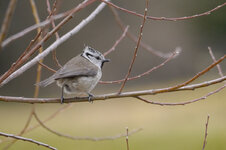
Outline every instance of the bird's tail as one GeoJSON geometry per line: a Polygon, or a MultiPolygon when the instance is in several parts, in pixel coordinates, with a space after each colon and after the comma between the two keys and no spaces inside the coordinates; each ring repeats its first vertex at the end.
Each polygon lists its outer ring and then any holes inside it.
{"type": "Polygon", "coordinates": [[[49,86],[48,85],[53,83],[55,80],[51,75],[50,77],[40,82],[35,84],[35,85],[43,87],[49,86]]]}

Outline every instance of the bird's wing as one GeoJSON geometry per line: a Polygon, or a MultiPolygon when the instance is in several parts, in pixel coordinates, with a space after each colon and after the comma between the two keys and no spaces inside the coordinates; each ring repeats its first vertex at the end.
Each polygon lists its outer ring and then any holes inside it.
{"type": "Polygon", "coordinates": [[[95,69],[79,68],[75,68],[72,70],[68,71],[64,71],[64,69],[63,69],[58,73],[60,74],[56,74],[54,78],[55,78],[55,80],[62,78],[69,78],[79,76],[96,76],[97,74],[97,70],[95,69]]]}

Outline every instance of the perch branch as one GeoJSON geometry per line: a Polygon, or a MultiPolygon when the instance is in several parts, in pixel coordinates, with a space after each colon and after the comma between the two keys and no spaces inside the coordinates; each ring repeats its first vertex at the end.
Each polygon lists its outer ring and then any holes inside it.
{"type": "MultiPolygon", "coordinates": [[[[193,90],[199,88],[206,87],[215,84],[220,83],[226,80],[226,76],[224,76],[216,79],[197,84],[190,85],[178,88],[179,89],[171,89],[175,86],[171,87],[158,89],[154,89],[148,90],[138,91],[124,92],[119,95],[118,93],[111,93],[102,95],[98,95],[94,96],[92,100],[107,100],[119,98],[132,97],[140,96],[145,95],[155,95],[161,93],[172,92],[189,90],[193,90]]],[[[32,103],[30,104],[37,103],[43,103],[41,104],[50,103],[60,103],[60,98],[28,98],[20,97],[4,96],[0,96],[0,101],[9,102],[28,103],[32,103]]],[[[65,103],[78,102],[88,102],[88,98],[86,97],[74,97],[72,98],[65,98],[65,103]]]]}

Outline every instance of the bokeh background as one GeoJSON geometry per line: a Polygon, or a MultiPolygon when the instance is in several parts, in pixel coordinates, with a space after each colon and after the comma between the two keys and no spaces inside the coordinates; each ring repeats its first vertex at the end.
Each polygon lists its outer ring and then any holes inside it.
{"type": "MultiPolygon", "coordinates": [[[[210,115],[208,142],[206,150],[215,149],[226,149],[226,129],[225,108],[226,92],[225,90],[200,102],[184,106],[167,107],[150,105],[131,98],[118,99],[101,102],[73,104],[71,108],[63,112],[51,121],[46,124],[55,130],[73,135],[98,137],[114,135],[125,132],[125,127],[131,129],[143,128],[142,131],[129,137],[130,149],[146,149],[169,150],[190,149],[197,150],[202,148],[207,113],[210,115]]],[[[223,7],[210,15],[182,21],[161,21],[147,20],[144,29],[142,41],[149,44],[153,48],[162,52],[171,52],[179,45],[182,49],[181,55],[163,67],[142,78],[127,83],[124,91],[140,90],[167,87],[180,83],[190,78],[213,62],[206,47],[211,46],[216,57],[218,58],[225,54],[226,42],[226,22],[225,18],[226,7],[223,7]]],[[[110,10],[107,6],[98,16],[77,34],[57,48],[57,55],[61,64],[80,53],[85,45],[89,45],[102,52],[107,51],[120,36],[122,32],[116,23],[110,10]]],[[[166,1],[150,0],[148,15],[154,16],[175,17],[187,16],[201,13],[211,9],[225,2],[224,0],[196,0],[184,1],[176,0],[166,1]]],[[[126,149],[125,137],[112,141],[91,142],[87,141],[75,141],[54,135],[39,127],[34,131],[23,136],[47,143],[60,149],[126,149]]],[[[112,61],[104,66],[102,80],[115,80],[123,78],[126,73],[136,44],[126,37],[108,57],[112,61]]],[[[6,103],[0,102],[0,131],[17,134],[23,127],[33,105],[27,104],[6,103]]],[[[32,97],[34,92],[34,87],[37,66],[34,66],[22,75],[0,88],[0,95],[32,97]]],[[[8,45],[0,51],[0,75],[5,72],[24,50],[36,33],[34,31],[8,45]]],[[[17,4],[8,35],[12,35],[34,24],[34,20],[29,2],[25,0],[19,0],[17,4]]],[[[163,102],[175,102],[184,101],[200,97],[222,85],[220,84],[190,92],[168,93],[149,97],[150,99],[163,102]]],[[[144,49],[140,48],[131,76],[141,73],[161,63],[163,59],[155,56],[144,49]]],[[[63,35],[75,26],[93,11],[100,2],[96,2],[76,14],[72,20],[60,29],[59,34],[63,35]]],[[[137,36],[142,19],[133,15],[118,11],[123,23],[130,26],[128,30],[137,36]]],[[[132,0],[116,1],[111,1],[120,6],[140,13],[144,12],[145,0],[132,0]]],[[[57,104],[44,104],[36,106],[41,119],[45,118],[63,105],[57,104]]],[[[40,89],[40,97],[59,97],[61,90],[54,85],[40,89]]],[[[99,85],[92,93],[97,94],[116,92],[121,85],[115,85],[99,85]]],[[[67,0],[61,2],[59,12],[63,12],[74,7],[82,1],[67,0]]],[[[35,145],[19,141],[10,149],[45,149],[35,145]]],[[[216,69],[212,70],[194,82],[197,83],[213,79],[219,76],[216,69]]],[[[47,13],[45,1],[36,1],[41,20],[45,20],[47,13]]],[[[9,0],[0,0],[0,23],[1,25],[8,5],[9,0]]],[[[48,55],[43,62],[53,68],[57,69],[52,60],[52,56],[48,55]]],[[[53,73],[43,68],[42,80],[53,73]]],[[[56,38],[52,38],[44,44],[44,48],[48,47],[56,38]]],[[[226,62],[222,62],[222,67],[224,74],[226,62]]],[[[4,147],[8,143],[0,143],[0,149],[4,147]]],[[[36,124],[34,118],[31,124],[36,124]]],[[[5,139],[0,136],[0,140],[5,139]]]]}

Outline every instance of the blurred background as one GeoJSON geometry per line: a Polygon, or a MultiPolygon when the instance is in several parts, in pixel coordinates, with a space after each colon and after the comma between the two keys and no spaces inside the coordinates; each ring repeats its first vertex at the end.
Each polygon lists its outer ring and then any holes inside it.
{"type": "MultiPolygon", "coordinates": [[[[61,113],[54,119],[46,124],[57,131],[73,135],[98,137],[114,135],[126,132],[125,127],[131,129],[143,128],[142,131],[129,137],[130,149],[155,149],[160,150],[201,149],[203,142],[206,118],[210,114],[208,142],[206,150],[215,149],[226,149],[226,131],[225,107],[226,93],[224,89],[221,92],[210,97],[203,101],[184,106],[167,107],[150,105],[131,98],[118,99],[101,102],[72,104],[73,106],[61,113]]],[[[161,21],[147,20],[144,27],[142,42],[146,43],[155,49],[164,53],[172,52],[177,46],[181,47],[182,51],[178,57],[159,69],[142,78],[127,82],[124,91],[141,90],[168,87],[182,82],[189,79],[213,62],[206,47],[210,46],[217,59],[226,53],[226,41],[226,6],[209,15],[188,20],[178,21],[161,21]]],[[[117,39],[121,36],[122,32],[116,22],[109,8],[105,7],[103,11],[77,34],[57,48],[57,56],[61,64],[63,64],[81,52],[85,44],[103,52],[111,48],[117,39]]],[[[148,15],[160,17],[177,17],[195,15],[210,10],[225,2],[225,0],[197,0],[183,1],[177,0],[165,1],[151,0],[149,4],[148,15]]],[[[23,136],[47,143],[60,149],[126,149],[125,138],[109,141],[94,142],[86,141],[74,141],[53,135],[41,127],[23,136]]],[[[102,81],[121,79],[125,76],[132,57],[136,43],[125,37],[112,53],[107,56],[112,61],[104,66],[102,81]]],[[[32,105],[28,104],[5,103],[0,102],[0,131],[8,133],[19,133],[28,118],[32,105]]],[[[37,64],[17,78],[0,88],[0,95],[32,97],[34,92],[37,64]]],[[[3,48],[0,52],[0,75],[5,72],[26,48],[30,41],[36,34],[35,30],[3,48]]],[[[35,24],[29,1],[25,0],[19,0],[17,4],[7,37],[19,32],[28,27],[35,24]]],[[[152,100],[164,102],[178,102],[198,98],[221,86],[220,84],[190,92],[167,93],[148,97],[152,100]]],[[[138,55],[131,76],[142,73],[164,61],[164,60],[139,47],[138,55]]],[[[79,12],[65,25],[57,32],[62,36],[85,18],[98,6],[100,2],[95,2],[79,12]]],[[[142,18],[118,11],[120,17],[124,24],[130,26],[129,31],[135,35],[138,35],[142,18]]],[[[118,1],[112,0],[114,4],[143,14],[146,0],[130,0],[118,1]]],[[[36,105],[40,119],[44,119],[63,105],[55,104],[36,105]]],[[[40,88],[40,97],[60,97],[60,89],[53,84],[46,88],[40,88]]],[[[101,94],[114,92],[118,90],[120,84],[103,85],[99,84],[92,94],[101,94]]],[[[71,1],[73,0],[61,1],[58,13],[74,8],[83,0],[71,1]]],[[[48,14],[45,1],[36,1],[37,6],[41,20],[45,20],[48,14]]],[[[217,70],[214,68],[205,75],[193,82],[198,83],[219,77],[217,70]]],[[[33,144],[18,142],[10,149],[44,149],[33,144]]],[[[0,0],[0,24],[2,24],[9,0],[0,0]]],[[[53,68],[57,69],[52,59],[52,54],[44,58],[44,63],[53,68]]],[[[43,68],[42,79],[46,78],[53,73],[43,68]]],[[[56,40],[53,36],[49,41],[44,44],[44,49],[56,40]]],[[[221,65],[225,74],[225,60],[221,65]]],[[[8,143],[0,143],[0,149],[4,147],[8,143]]],[[[35,118],[31,124],[36,124],[35,118]]]]}

